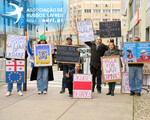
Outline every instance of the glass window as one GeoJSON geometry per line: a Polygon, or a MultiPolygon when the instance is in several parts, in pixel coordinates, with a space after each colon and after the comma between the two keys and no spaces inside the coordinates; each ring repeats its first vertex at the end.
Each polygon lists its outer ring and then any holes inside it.
{"type": "Polygon", "coordinates": [[[101,13],[101,10],[95,9],[94,8],[93,13],[101,13]]]}
{"type": "Polygon", "coordinates": [[[104,8],[103,13],[110,13],[110,9],[105,9],[104,8]]]}
{"type": "Polygon", "coordinates": [[[87,13],[91,13],[91,9],[85,9],[85,11],[83,12],[87,13]]]}
{"type": "Polygon", "coordinates": [[[113,8],[112,13],[120,13],[120,9],[114,9],[113,8]]]}

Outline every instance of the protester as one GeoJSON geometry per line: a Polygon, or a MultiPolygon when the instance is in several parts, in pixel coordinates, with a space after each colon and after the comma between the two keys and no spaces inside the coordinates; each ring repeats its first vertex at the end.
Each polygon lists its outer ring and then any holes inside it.
{"type": "MultiPolygon", "coordinates": [[[[111,56],[120,55],[118,50],[116,48],[114,42],[110,42],[108,46],[108,49],[109,50],[105,51],[104,56],[111,56]]],[[[114,82],[108,83],[109,85],[109,90],[107,94],[105,95],[109,95],[114,96],[115,84],[117,83],[114,82]]]]}
{"type": "Polygon", "coordinates": [[[94,92],[95,86],[95,79],[97,76],[97,89],[98,93],[101,93],[101,64],[100,57],[102,57],[107,49],[108,49],[106,45],[102,43],[102,39],[99,37],[97,37],[95,42],[94,43],[92,42],[85,42],[91,49],[91,57],[90,70],[92,75],[93,73],[93,81],[92,92],[94,92]]]}
{"type": "MultiPolygon", "coordinates": [[[[133,95],[138,94],[136,95],[141,96],[141,91],[143,84],[142,75],[142,71],[143,63],[137,63],[139,64],[133,63],[132,62],[128,64],[129,68],[129,86],[131,91],[130,95],[133,95]]],[[[140,38],[138,37],[134,37],[134,42],[140,42],[140,38]]]]}
{"type": "Polygon", "coordinates": [[[80,70],[81,67],[79,63],[76,63],[75,65],[75,69],[73,69],[68,73],[66,73],[66,78],[67,78],[66,82],[67,80],[67,85],[69,92],[69,97],[73,97],[72,96],[73,91],[72,93],[73,87],[73,74],[83,74],[81,68],[80,70]]]}
{"type": "MultiPolygon", "coordinates": [[[[7,91],[6,96],[10,96],[13,89],[13,83],[8,83],[7,87],[7,91]]],[[[22,83],[17,83],[17,91],[19,96],[23,96],[22,89],[22,83]]],[[[26,51],[25,56],[26,59],[28,56],[27,52],[27,48],[25,48],[25,53],[26,51]]],[[[12,58],[12,60],[11,58],[12,62],[15,62],[15,59],[12,58]]],[[[7,60],[9,60],[8,58],[7,60]]]]}
{"type": "MultiPolygon", "coordinates": [[[[33,67],[30,80],[32,81],[33,80],[37,80],[37,84],[38,92],[39,95],[43,93],[43,94],[47,94],[48,88],[48,81],[50,81],[54,80],[53,77],[53,70],[51,66],[47,67],[33,67]]],[[[40,37],[40,42],[39,40],[38,44],[47,44],[45,35],[42,34],[40,37]]]]}
{"type": "MultiPolygon", "coordinates": [[[[63,66],[63,73],[62,84],[62,88],[60,92],[61,93],[65,93],[66,83],[66,73],[69,73],[67,72],[73,69],[74,69],[74,64],[71,64],[63,63],[62,68],[63,66]]],[[[68,42],[64,45],[72,45],[72,38],[71,37],[67,37],[66,42],[68,42]]]]}

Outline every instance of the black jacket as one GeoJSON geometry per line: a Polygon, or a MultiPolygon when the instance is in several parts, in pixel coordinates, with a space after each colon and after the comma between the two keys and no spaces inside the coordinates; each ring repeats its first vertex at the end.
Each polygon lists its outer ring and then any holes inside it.
{"type": "Polygon", "coordinates": [[[96,51],[96,44],[92,42],[85,42],[91,49],[91,63],[90,64],[91,66],[100,67],[101,65],[100,56],[101,58],[104,54],[107,49],[108,51],[108,47],[104,44],[103,43],[99,45],[98,49],[96,51]]]}
{"type": "MultiPolygon", "coordinates": [[[[31,74],[30,81],[37,80],[38,67],[33,67],[31,74]]],[[[52,66],[47,67],[49,68],[48,76],[48,78],[49,76],[48,81],[53,81],[54,80],[53,75],[53,71],[52,66]]]]}

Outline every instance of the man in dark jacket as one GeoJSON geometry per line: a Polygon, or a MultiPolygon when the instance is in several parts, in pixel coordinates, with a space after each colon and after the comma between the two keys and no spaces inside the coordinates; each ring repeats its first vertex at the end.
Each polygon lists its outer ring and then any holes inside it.
{"type": "Polygon", "coordinates": [[[93,83],[92,92],[94,92],[95,84],[95,79],[97,76],[97,89],[98,93],[101,93],[101,65],[100,56],[101,58],[104,54],[107,49],[108,51],[108,47],[104,44],[102,43],[102,39],[99,37],[97,37],[95,43],[89,42],[85,42],[91,49],[91,57],[90,70],[92,75],[93,73],[93,83]]]}
{"type": "Polygon", "coordinates": [[[76,63],[75,65],[75,69],[71,70],[70,72],[66,74],[67,81],[67,85],[69,92],[69,97],[72,97],[73,83],[73,74],[82,74],[82,70],[79,68],[81,67],[79,63],[76,63]]]}

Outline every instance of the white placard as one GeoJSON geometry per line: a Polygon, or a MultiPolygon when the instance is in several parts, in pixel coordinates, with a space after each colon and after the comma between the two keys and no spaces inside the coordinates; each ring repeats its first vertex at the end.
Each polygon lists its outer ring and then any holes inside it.
{"type": "Polygon", "coordinates": [[[21,59],[25,59],[25,53],[26,39],[27,39],[26,36],[13,35],[9,35],[7,36],[6,51],[6,58],[10,58],[21,59]]]}
{"type": "Polygon", "coordinates": [[[94,41],[94,37],[93,28],[92,21],[85,21],[83,22],[77,22],[77,26],[78,36],[79,42],[85,42],[90,41],[94,41]]]}
{"type": "Polygon", "coordinates": [[[129,82],[129,73],[123,73],[122,87],[122,93],[130,93],[129,82]]]}

